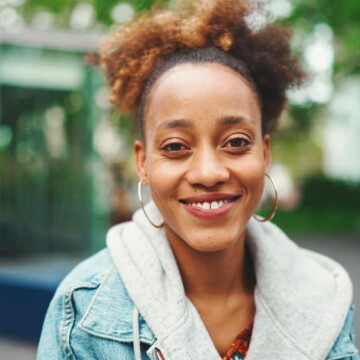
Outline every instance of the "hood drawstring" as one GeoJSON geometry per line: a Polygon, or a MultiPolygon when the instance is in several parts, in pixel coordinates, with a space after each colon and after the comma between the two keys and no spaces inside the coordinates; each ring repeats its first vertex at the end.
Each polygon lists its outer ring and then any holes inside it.
{"type": "Polygon", "coordinates": [[[165,360],[164,356],[163,355],[159,349],[156,349],[156,353],[157,357],[158,360],[165,360]]]}
{"type": "MultiPolygon", "coordinates": [[[[141,360],[141,347],[139,331],[139,313],[138,309],[134,306],[133,315],[133,348],[134,352],[135,360],[141,360]]],[[[163,355],[160,350],[156,348],[155,350],[155,354],[158,360],[165,360],[163,355]]]]}
{"type": "Polygon", "coordinates": [[[136,306],[135,305],[133,312],[133,347],[135,358],[135,360],[141,360],[141,348],[140,344],[139,325],[139,312],[136,306]]]}

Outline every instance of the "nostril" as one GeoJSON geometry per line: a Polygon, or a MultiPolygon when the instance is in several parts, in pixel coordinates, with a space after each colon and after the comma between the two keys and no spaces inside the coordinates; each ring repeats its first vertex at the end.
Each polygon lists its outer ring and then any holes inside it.
{"type": "Polygon", "coordinates": [[[196,184],[201,185],[208,187],[213,187],[219,184],[226,182],[230,178],[230,174],[229,169],[224,166],[207,166],[205,164],[198,166],[196,166],[189,170],[187,174],[187,178],[190,183],[194,185],[196,184]]]}

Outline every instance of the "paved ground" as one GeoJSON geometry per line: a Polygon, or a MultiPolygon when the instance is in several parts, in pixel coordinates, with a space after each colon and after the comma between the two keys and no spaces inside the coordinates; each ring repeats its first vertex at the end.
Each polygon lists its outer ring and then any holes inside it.
{"type": "MultiPolygon", "coordinates": [[[[318,237],[309,237],[301,239],[296,239],[297,243],[302,246],[322,253],[331,257],[341,263],[348,271],[354,283],[354,302],[357,309],[356,314],[355,324],[357,331],[357,337],[356,344],[359,349],[360,347],[360,236],[348,238],[350,237],[333,236],[324,238],[318,237]]],[[[0,339],[0,359],[9,360],[34,360],[36,356],[36,347],[32,345],[0,339]]]]}
{"type": "Polygon", "coordinates": [[[36,346],[27,344],[23,343],[20,343],[3,339],[0,339],[0,360],[34,360],[36,357],[36,346]]]}

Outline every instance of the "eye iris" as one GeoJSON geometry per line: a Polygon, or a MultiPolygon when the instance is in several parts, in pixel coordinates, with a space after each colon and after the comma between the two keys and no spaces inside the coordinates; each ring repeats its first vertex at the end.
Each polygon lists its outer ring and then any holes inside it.
{"type": "Polygon", "coordinates": [[[182,145],[179,143],[172,143],[174,144],[169,144],[168,146],[170,150],[174,151],[178,151],[182,149],[182,145]]]}
{"type": "Polygon", "coordinates": [[[236,147],[238,147],[242,145],[243,141],[241,138],[234,138],[236,139],[231,139],[230,142],[231,146],[236,147]]]}

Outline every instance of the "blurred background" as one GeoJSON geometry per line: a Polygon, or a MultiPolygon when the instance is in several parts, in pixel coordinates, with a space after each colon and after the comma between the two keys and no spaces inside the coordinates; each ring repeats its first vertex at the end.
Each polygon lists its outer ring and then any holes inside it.
{"type": "MultiPolygon", "coordinates": [[[[56,287],[67,272],[80,260],[104,247],[106,230],[113,224],[128,220],[138,206],[135,193],[136,177],[132,167],[131,143],[137,134],[131,119],[119,116],[114,108],[108,104],[108,92],[101,71],[87,61],[86,55],[95,50],[101,38],[116,26],[131,19],[151,6],[154,1],[83,0],[0,0],[0,359],[33,359],[45,311],[56,287]]],[[[290,103],[281,120],[281,124],[272,141],[273,163],[270,172],[278,184],[281,206],[274,220],[301,245],[323,252],[340,261],[349,271],[355,286],[355,302],[358,306],[356,322],[360,329],[360,35],[360,2],[356,0],[264,0],[272,19],[291,25],[293,32],[293,48],[302,58],[310,78],[301,89],[289,91],[290,103]]],[[[264,213],[271,207],[271,189],[264,201],[264,213]]],[[[269,19],[258,17],[259,26],[269,19]]]]}

